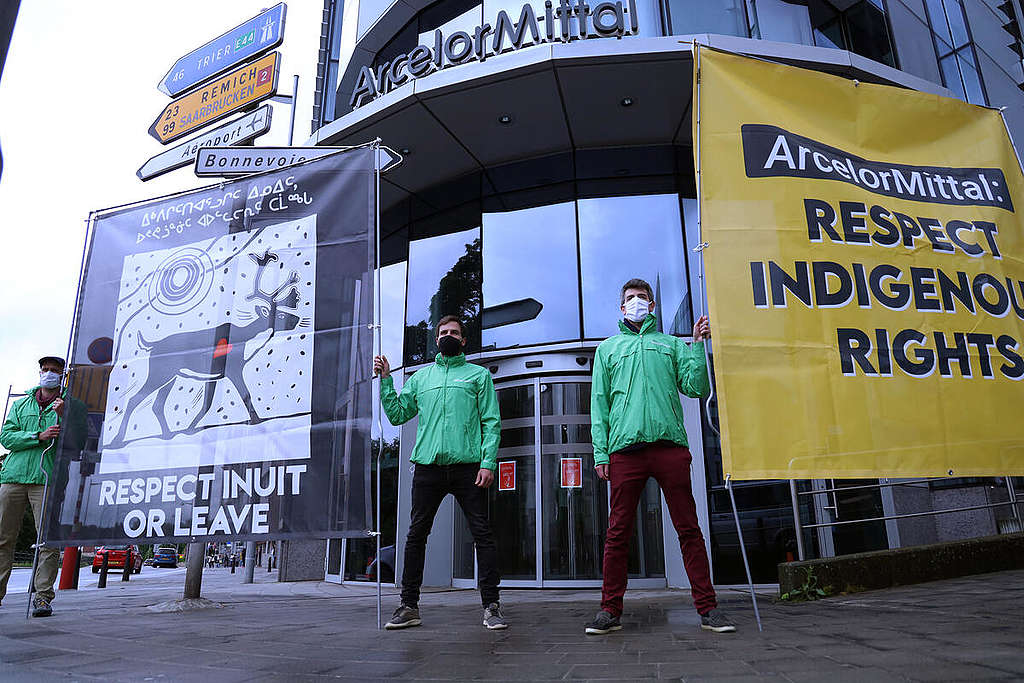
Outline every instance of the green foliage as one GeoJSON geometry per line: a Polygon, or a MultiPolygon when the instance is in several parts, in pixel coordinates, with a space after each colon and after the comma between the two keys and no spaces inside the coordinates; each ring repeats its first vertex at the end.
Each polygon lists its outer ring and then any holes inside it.
{"type": "Polygon", "coordinates": [[[818,586],[818,580],[814,573],[814,568],[809,566],[804,568],[805,575],[804,582],[801,586],[797,587],[792,590],[781,595],[779,600],[792,602],[811,601],[826,597],[829,593],[827,590],[818,586]]]}

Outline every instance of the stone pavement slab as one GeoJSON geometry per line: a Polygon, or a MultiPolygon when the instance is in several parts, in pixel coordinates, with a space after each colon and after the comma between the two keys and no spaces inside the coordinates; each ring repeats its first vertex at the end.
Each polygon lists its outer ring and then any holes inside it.
{"type": "MultiPolygon", "coordinates": [[[[628,592],[622,631],[603,636],[585,636],[582,625],[596,613],[600,591],[505,590],[502,597],[511,628],[493,633],[483,629],[478,595],[473,591],[437,590],[425,592],[420,603],[424,626],[395,632],[377,631],[375,591],[372,586],[274,582],[275,575],[258,576],[250,586],[225,570],[206,570],[203,594],[224,607],[179,613],[152,613],[145,607],[179,597],[181,586],[169,576],[99,589],[59,592],[52,618],[25,620],[23,595],[10,594],[0,609],[0,678],[4,681],[154,681],[505,680],[672,680],[824,682],[869,681],[1024,680],[1024,571],[1010,571],[826,599],[818,602],[793,605],[775,602],[767,592],[759,600],[765,631],[758,633],[747,593],[720,590],[721,607],[738,623],[738,634],[717,634],[701,631],[687,591],[639,590],[628,592]]],[[[383,616],[386,621],[398,600],[394,587],[385,589],[383,616]]]]}

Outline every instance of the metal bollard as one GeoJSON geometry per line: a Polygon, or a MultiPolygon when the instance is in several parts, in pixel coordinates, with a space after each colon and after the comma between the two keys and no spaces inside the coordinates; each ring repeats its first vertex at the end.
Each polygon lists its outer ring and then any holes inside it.
{"type": "Polygon", "coordinates": [[[104,553],[102,560],[97,588],[105,588],[107,584],[108,567],[109,557],[108,553],[104,553]]]}
{"type": "Polygon", "coordinates": [[[129,548],[126,552],[123,568],[121,580],[123,582],[127,582],[130,580],[130,576],[132,568],[132,556],[131,551],[129,548]]]}
{"type": "Polygon", "coordinates": [[[232,554],[230,562],[230,566],[231,574],[234,574],[236,570],[236,555],[232,554]]]}

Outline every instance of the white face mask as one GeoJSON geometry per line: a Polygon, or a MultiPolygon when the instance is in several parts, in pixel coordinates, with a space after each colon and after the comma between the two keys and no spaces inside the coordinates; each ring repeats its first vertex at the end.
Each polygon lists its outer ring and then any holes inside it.
{"type": "Polygon", "coordinates": [[[630,322],[637,323],[643,320],[649,312],[650,306],[649,302],[637,296],[626,301],[624,305],[625,311],[624,318],[630,322]]]}
{"type": "Polygon", "coordinates": [[[51,371],[41,371],[39,375],[40,379],[40,387],[51,389],[59,386],[61,376],[59,373],[51,371]]]}

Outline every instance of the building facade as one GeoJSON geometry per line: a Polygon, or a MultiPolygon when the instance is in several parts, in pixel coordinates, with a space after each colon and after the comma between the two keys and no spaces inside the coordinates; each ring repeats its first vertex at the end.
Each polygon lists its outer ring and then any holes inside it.
{"type": "MultiPolygon", "coordinates": [[[[695,320],[706,308],[693,249],[698,243],[691,115],[694,42],[856,79],[930,92],[1002,108],[1013,138],[1024,139],[1019,0],[647,0],[529,2],[502,0],[326,0],[311,145],[350,145],[378,137],[405,157],[401,165],[383,176],[381,189],[383,350],[391,360],[397,386],[436,354],[432,328],[443,314],[461,314],[469,329],[468,358],[491,371],[503,416],[499,461],[514,464],[514,483],[490,494],[504,586],[599,586],[608,504],[606,487],[592,472],[589,407],[591,362],[597,343],[617,331],[619,287],[633,276],[653,284],[662,331],[688,338],[695,320]],[[582,459],[582,487],[562,487],[563,462],[582,459]]],[[[737,483],[734,489],[755,582],[775,582],[777,562],[932,542],[1019,529],[1012,479],[955,480],[909,482],[766,481],[737,483]],[[953,508],[972,509],[937,515],[892,517],[953,508]],[[809,526],[852,520],[875,520],[834,526],[809,526]]],[[[366,578],[380,567],[385,580],[401,572],[402,545],[409,520],[410,454],[417,424],[391,428],[385,418],[382,439],[384,553],[377,564],[368,541],[329,542],[326,566],[330,580],[366,578]]],[[[716,436],[706,423],[716,407],[685,398],[686,429],[692,443],[694,492],[716,584],[742,583],[745,579],[716,436]]],[[[667,511],[653,481],[641,502],[630,560],[631,582],[644,586],[686,586],[686,577],[667,511]]],[[[475,581],[472,542],[464,521],[449,501],[443,506],[428,544],[426,584],[472,586],[475,581]]]]}

